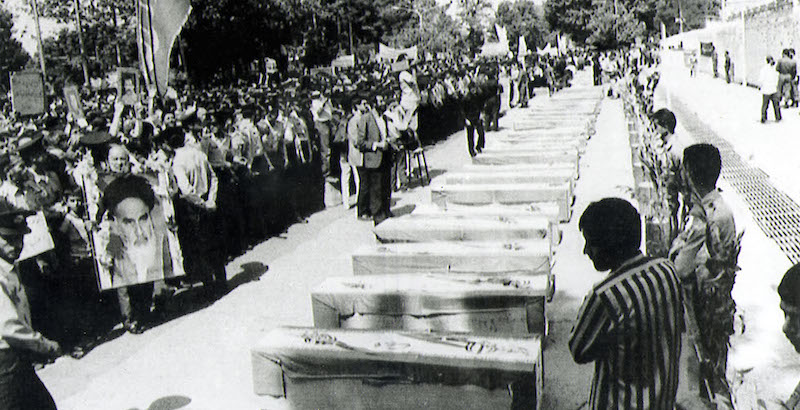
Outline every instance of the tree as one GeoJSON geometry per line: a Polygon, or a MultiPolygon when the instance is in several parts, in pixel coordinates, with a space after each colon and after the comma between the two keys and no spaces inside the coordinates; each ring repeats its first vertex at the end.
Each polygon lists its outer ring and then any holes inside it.
{"type": "Polygon", "coordinates": [[[547,0],[544,8],[545,18],[551,29],[569,34],[575,41],[580,43],[586,41],[592,33],[589,24],[595,9],[592,0],[547,0]]]}
{"type": "Polygon", "coordinates": [[[630,45],[635,41],[636,37],[644,35],[645,31],[645,24],[636,18],[635,12],[629,10],[625,10],[624,6],[617,4],[616,11],[613,4],[604,3],[598,5],[594,14],[588,26],[592,32],[587,42],[601,49],[615,48],[621,45],[630,45]]]}
{"type": "Polygon", "coordinates": [[[486,0],[457,0],[460,7],[460,16],[464,28],[463,32],[466,42],[467,51],[471,55],[477,54],[484,42],[484,34],[490,22],[495,20],[491,17],[492,9],[491,4],[486,0]]]}
{"type": "Polygon", "coordinates": [[[521,36],[525,37],[526,43],[530,48],[534,47],[543,46],[545,35],[547,31],[545,22],[540,11],[533,1],[523,0],[516,0],[512,2],[505,0],[498,5],[496,16],[497,25],[498,24],[507,30],[511,50],[515,52],[519,42],[516,40],[521,36]]]}
{"type": "Polygon", "coordinates": [[[24,67],[30,58],[23,48],[21,43],[13,37],[12,29],[13,25],[13,15],[7,10],[0,8],[0,76],[2,76],[2,80],[0,80],[0,87],[5,94],[10,86],[9,82],[10,74],[24,67]]]}
{"type": "Polygon", "coordinates": [[[416,45],[423,51],[433,53],[448,51],[457,52],[465,49],[465,38],[461,35],[460,24],[446,13],[446,6],[438,3],[434,0],[409,0],[404,3],[396,4],[390,8],[391,12],[383,16],[387,30],[383,34],[382,42],[395,47],[408,47],[416,45]]]}

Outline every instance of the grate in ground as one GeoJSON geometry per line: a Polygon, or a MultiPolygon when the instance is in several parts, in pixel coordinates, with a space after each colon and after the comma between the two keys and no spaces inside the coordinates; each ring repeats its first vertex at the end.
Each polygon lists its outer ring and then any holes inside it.
{"type": "Polygon", "coordinates": [[[762,170],[749,164],[738,155],[729,142],[721,138],[679,100],[674,100],[675,107],[680,116],[685,127],[696,141],[713,144],[719,149],[722,161],[722,176],[742,197],[750,210],[757,225],[761,228],[765,235],[773,240],[792,263],[800,263],[800,206],[787,195],[772,185],[767,174],[762,170]]]}

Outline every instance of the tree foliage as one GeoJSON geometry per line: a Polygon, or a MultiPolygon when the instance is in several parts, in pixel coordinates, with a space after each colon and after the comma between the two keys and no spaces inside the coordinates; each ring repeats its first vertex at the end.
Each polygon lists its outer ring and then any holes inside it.
{"type": "Polygon", "coordinates": [[[544,7],[545,15],[545,19],[552,29],[571,35],[573,39],[578,42],[584,42],[592,33],[589,24],[595,10],[592,0],[547,0],[544,7]]]}
{"type": "Polygon", "coordinates": [[[678,3],[680,5],[684,21],[684,30],[703,28],[708,17],[718,15],[720,7],[720,0],[566,0],[548,0],[545,4],[545,18],[553,29],[569,34],[575,40],[581,42],[585,41],[600,47],[614,47],[619,44],[631,43],[636,36],[658,36],[663,22],[669,35],[677,33],[679,28],[679,20],[678,3]]]}
{"type": "Polygon", "coordinates": [[[0,88],[4,92],[8,90],[9,86],[9,78],[10,73],[19,70],[25,66],[29,59],[29,57],[18,40],[14,39],[12,34],[13,21],[13,17],[11,13],[0,7],[0,76],[2,76],[2,80],[0,80],[0,88]]]}
{"type": "Polygon", "coordinates": [[[521,36],[525,37],[526,43],[529,47],[538,47],[544,45],[547,30],[546,23],[543,17],[543,12],[532,1],[522,0],[509,1],[505,0],[499,4],[496,12],[497,24],[503,27],[507,30],[511,50],[515,52],[518,45],[518,38],[521,36]]]}

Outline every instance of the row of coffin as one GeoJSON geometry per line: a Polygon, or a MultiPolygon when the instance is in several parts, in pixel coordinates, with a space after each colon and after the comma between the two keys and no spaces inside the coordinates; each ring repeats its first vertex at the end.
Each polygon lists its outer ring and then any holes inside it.
{"type": "Polygon", "coordinates": [[[540,408],[543,382],[542,342],[547,330],[545,306],[554,293],[554,249],[561,239],[558,223],[570,220],[574,184],[579,175],[579,157],[594,126],[602,95],[595,87],[564,90],[541,105],[524,110],[525,119],[514,123],[512,132],[489,136],[486,148],[464,169],[442,175],[431,183],[431,204],[420,204],[409,214],[384,221],[373,229],[380,243],[358,249],[352,256],[354,276],[329,278],[311,293],[314,328],[279,328],[272,331],[252,350],[254,389],[257,394],[284,398],[291,409],[463,409],[540,408]]]}

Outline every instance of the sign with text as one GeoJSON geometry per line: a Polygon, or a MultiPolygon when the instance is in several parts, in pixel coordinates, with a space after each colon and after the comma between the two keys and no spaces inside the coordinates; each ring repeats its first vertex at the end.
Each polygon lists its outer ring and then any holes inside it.
{"type": "Polygon", "coordinates": [[[37,115],[45,112],[45,92],[43,79],[41,73],[33,71],[22,71],[11,74],[12,105],[15,112],[22,115],[37,115]]]}

